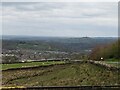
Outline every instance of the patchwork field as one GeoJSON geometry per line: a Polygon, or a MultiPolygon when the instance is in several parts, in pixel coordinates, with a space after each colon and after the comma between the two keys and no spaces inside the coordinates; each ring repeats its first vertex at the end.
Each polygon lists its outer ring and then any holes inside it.
{"type": "Polygon", "coordinates": [[[112,71],[95,65],[88,63],[70,63],[72,64],[56,65],[44,67],[33,68],[25,69],[11,70],[7,70],[2,72],[3,75],[2,80],[3,80],[2,83],[3,86],[26,86],[24,87],[33,86],[72,86],[89,85],[118,85],[120,81],[119,81],[118,77],[118,72],[116,71],[112,71]]]}

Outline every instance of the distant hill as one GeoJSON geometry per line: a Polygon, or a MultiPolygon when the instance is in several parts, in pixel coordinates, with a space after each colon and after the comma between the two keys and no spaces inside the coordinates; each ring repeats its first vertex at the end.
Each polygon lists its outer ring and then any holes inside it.
{"type": "Polygon", "coordinates": [[[74,38],[58,37],[36,37],[30,36],[32,37],[28,36],[2,36],[3,44],[3,49],[26,49],[41,50],[51,50],[60,51],[79,52],[83,52],[87,50],[91,50],[93,48],[98,45],[108,44],[116,41],[117,39],[118,38],[110,37],[86,37],[74,38]]]}

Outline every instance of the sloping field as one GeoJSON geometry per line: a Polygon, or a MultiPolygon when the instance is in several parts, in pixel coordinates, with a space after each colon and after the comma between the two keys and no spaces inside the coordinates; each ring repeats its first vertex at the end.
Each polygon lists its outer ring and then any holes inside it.
{"type": "Polygon", "coordinates": [[[27,69],[11,70],[7,70],[2,72],[3,74],[3,83],[2,81],[3,86],[26,86],[24,87],[33,86],[72,86],[89,85],[118,85],[119,81],[118,76],[118,72],[116,71],[111,71],[101,67],[88,63],[71,63],[73,64],[58,65],[43,67],[35,68],[31,69],[27,69]]]}

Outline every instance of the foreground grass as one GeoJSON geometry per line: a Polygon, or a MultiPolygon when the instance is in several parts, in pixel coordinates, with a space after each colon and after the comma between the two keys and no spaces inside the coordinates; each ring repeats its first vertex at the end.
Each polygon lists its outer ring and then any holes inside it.
{"type": "Polygon", "coordinates": [[[88,85],[118,85],[119,81],[118,80],[118,72],[116,71],[111,71],[101,67],[99,67],[95,65],[88,63],[81,63],[83,64],[77,63],[71,63],[73,64],[57,65],[46,67],[42,67],[31,69],[12,70],[4,71],[2,72],[3,76],[2,81],[3,79],[2,85],[5,86],[71,86],[88,85]]]}
{"type": "Polygon", "coordinates": [[[15,68],[19,68],[32,67],[41,66],[45,66],[57,64],[64,64],[66,62],[62,61],[50,61],[48,62],[32,62],[22,63],[8,64],[1,64],[2,66],[2,70],[5,70],[15,68]]]}

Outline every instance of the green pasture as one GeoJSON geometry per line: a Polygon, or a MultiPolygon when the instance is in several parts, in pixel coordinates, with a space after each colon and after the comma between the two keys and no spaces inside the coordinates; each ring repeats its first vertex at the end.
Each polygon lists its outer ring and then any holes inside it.
{"type": "Polygon", "coordinates": [[[62,61],[47,61],[49,62],[46,61],[44,62],[29,62],[21,63],[7,64],[1,64],[2,68],[2,70],[5,70],[15,68],[20,68],[31,67],[44,66],[52,65],[57,64],[64,64],[66,62],[62,61]]]}

